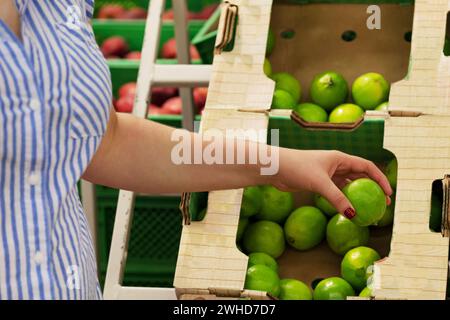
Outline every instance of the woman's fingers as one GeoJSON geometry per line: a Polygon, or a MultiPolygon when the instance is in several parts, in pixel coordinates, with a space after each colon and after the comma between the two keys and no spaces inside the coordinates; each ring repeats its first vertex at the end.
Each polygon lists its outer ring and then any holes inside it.
{"type": "Polygon", "coordinates": [[[362,178],[367,178],[369,177],[365,174],[359,173],[351,173],[349,174],[342,174],[336,175],[332,177],[333,182],[337,185],[338,188],[342,189],[348,184],[352,181],[362,178]]]}
{"type": "Polygon", "coordinates": [[[350,166],[350,170],[355,173],[361,174],[365,174],[373,180],[377,182],[381,187],[384,191],[386,195],[391,196],[393,191],[386,176],[383,173],[373,162],[354,156],[346,155],[347,158],[342,161],[347,162],[347,165],[350,166]]]}
{"type": "Polygon", "coordinates": [[[331,179],[323,178],[322,188],[317,192],[324,197],[342,214],[351,220],[356,214],[356,213],[350,202],[338,187],[334,183],[331,179]]]}

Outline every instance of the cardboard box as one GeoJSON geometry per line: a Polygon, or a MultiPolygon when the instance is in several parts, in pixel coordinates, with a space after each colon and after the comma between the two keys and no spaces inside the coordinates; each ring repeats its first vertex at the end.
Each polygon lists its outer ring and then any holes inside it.
{"type": "MultiPolygon", "coordinates": [[[[372,246],[389,257],[375,264],[374,283],[374,295],[376,299],[445,299],[447,286],[449,238],[429,230],[432,185],[435,180],[443,179],[450,171],[450,136],[447,126],[450,116],[450,61],[442,55],[449,2],[444,0],[429,1],[415,0],[415,7],[392,4],[380,4],[382,15],[382,30],[367,30],[367,4],[317,4],[297,5],[269,0],[255,1],[234,0],[230,2],[239,7],[238,19],[233,50],[215,56],[208,100],[202,120],[201,130],[240,128],[280,128],[280,145],[300,149],[337,149],[381,162],[394,154],[399,161],[399,175],[393,232],[372,233],[372,246]],[[384,74],[389,81],[394,82],[390,98],[390,114],[369,112],[361,123],[346,126],[326,125],[305,127],[298,119],[281,112],[269,113],[275,83],[263,75],[266,41],[270,21],[276,34],[295,34],[294,39],[280,39],[271,58],[274,70],[293,72],[301,81],[306,93],[314,74],[330,69],[343,73],[349,83],[364,72],[375,71],[384,74]],[[354,31],[357,35],[354,41],[342,41],[344,31],[354,31]],[[412,44],[407,41],[412,29],[412,44]]],[[[235,241],[243,190],[227,190],[201,195],[185,195],[182,207],[187,221],[198,201],[207,201],[208,209],[204,221],[187,224],[183,229],[174,284],[179,296],[192,298],[196,296],[269,298],[265,294],[245,291],[244,286],[248,258],[236,248],[235,241]]],[[[331,253],[324,244],[306,253],[288,249],[279,261],[281,276],[297,278],[309,284],[317,278],[339,275],[340,258],[331,253]]],[[[303,194],[297,201],[297,205],[311,202],[309,195],[303,194]]],[[[222,18],[219,30],[219,36],[225,28],[222,18]]]]}

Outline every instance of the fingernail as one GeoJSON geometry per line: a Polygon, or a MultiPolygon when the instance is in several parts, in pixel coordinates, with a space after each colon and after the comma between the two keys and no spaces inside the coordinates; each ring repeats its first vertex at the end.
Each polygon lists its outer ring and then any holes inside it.
{"type": "Polygon", "coordinates": [[[356,212],[355,211],[353,208],[349,208],[344,211],[344,216],[351,220],[352,219],[356,216],[356,212]]]}

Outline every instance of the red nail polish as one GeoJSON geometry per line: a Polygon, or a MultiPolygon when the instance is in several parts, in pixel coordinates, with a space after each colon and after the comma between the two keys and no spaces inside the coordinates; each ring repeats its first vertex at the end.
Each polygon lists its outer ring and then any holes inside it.
{"type": "Polygon", "coordinates": [[[356,216],[356,213],[354,209],[353,208],[349,208],[345,210],[344,215],[346,217],[351,220],[352,219],[356,216]]]}

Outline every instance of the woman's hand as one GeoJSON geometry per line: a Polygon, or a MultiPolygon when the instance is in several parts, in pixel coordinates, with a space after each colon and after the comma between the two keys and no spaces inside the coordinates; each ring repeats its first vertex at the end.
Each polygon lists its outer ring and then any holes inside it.
{"type": "MultiPolygon", "coordinates": [[[[274,186],[284,191],[290,191],[307,190],[321,195],[328,199],[331,204],[340,212],[350,218],[355,217],[355,211],[351,204],[340,189],[346,185],[348,181],[366,177],[376,181],[382,188],[388,197],[392,195],[392,190],[386,177],[375,164],[367,160],[336,151],[302,151],[287,149],[280,149],[280,165],[278,174],[274,178],[274,186]]],[[[387,197],[388,205],[391,199],[387,197]]]]}

